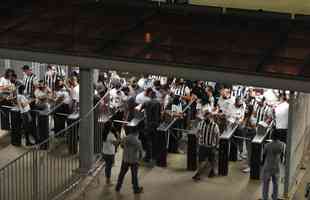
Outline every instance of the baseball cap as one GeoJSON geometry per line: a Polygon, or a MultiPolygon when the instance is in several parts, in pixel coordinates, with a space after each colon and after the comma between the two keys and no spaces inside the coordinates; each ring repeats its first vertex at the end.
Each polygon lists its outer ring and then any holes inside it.
{"type": "Polygon", "coordinates": [[[29,70],[31,68],[27,65],[24,65],[22,68],[22,70],[29,70]]]}

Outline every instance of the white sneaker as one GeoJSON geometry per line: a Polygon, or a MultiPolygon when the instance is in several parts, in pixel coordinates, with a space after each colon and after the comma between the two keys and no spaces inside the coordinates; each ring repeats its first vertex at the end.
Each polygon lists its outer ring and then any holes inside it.
{"type": "Polygon", "coordinates": [[[247,173],[251,172],[250,171],[250,167],[248,167],[244,169],[243,168],[242,172],[247,173]]]}

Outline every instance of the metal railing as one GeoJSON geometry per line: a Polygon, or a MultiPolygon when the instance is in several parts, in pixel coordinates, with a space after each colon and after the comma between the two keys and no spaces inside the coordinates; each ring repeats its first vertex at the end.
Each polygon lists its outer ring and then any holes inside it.
{"type": "MultiPolygon", "coordinates": [[[[79,117],[78,114],[68,115],[66,128],[60,131],[53,136],[38,144],[4,166],[0,170],[0,200],[49,200],[54,199],[69,188],[75,183],[82,179],[85,173],[80,173],[79,166],[79,149],[78,147],[79,133],[78,129],[81,121],[91,114],[94,114],[96,132],[94,138],[95,142],[94,153],[99,155],[101,151],[102,131],[104,131],[104,123],[107,122],[105,114],[109,111],[109,93],[108,91],[85,116],[79,117]]],[[[97,160],[99,160],[101,156],[96,156],[97,160]]]]}

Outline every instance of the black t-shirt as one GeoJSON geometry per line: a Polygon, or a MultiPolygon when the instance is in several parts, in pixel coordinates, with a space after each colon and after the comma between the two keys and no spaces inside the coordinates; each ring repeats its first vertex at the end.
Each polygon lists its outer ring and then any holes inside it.
{"type": "Polygon", "coordinates": [[[144,103],[143,107],[145,111],[146,117],[146,121],[147,125],[151,125],[158,126],[160,124],[161,114],[161,106],[159,101],[155,99],[152,99],[152,100],[145,103],[144,103]]]}

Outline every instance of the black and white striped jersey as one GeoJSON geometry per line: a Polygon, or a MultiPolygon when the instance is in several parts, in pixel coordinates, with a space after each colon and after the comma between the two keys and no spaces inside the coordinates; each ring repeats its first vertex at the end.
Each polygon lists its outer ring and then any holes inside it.
{"type": "Polygon", "coordinates": [[[175,86],[171,87],[171,91],[174,95],[179,96],[185,96],[190,95],[190,89],[185,85],[178,85],[180,86],[175,86]]]}
{"type": "Polygon", "coordinates": [[[213,121],[206,122],[208,121],[205,120],[201,120],[198,125],[199,133],[199,137],[198,137],[200,146],[201,145],[206,145],[216,147],[219,145],[219,139],[220,133],[218,125],[213,121]]]}
{"type": "Polygon", "coordinates": [[[261,121],[266,121],[268,117],[272,115],[272,108],[268,105],[266,104],[262,106],[259,106],[257,103],[254,107],[254,109],[256,112],[257,124],[261,121]]]}
{"type": "Polygon", "coordinates": [[[50,90],[55,90],[55,86],[57,75],[55,72],[51,71],[47,71],[45,74],[44,79],[44,81],[48,88],[52,89],[50,90]]]}
{"type": "Polygon", "coordinates": [[[39,83],[38,82],[38,80],[35,74],[30,74],[32,75],[25,75],[23,80],[23,84],[25,87],[24,94],[27,96],[33,96],[35,87],[34,89],[35,84],[39,83]]]}
{"type": "Polygon", "coordinates": [[[61,65],[57,65],[55,66],[56,76],[61,77],[65,77],[65,75],[66,75],[64,70],[62,66],[61,65]]]}
{"type": "Polygon", "coordinates": [[[232,92],[232,96],[235,97],[244,97],[246,93],[246,90],[244,86],[233,86],[232,92]]]}

